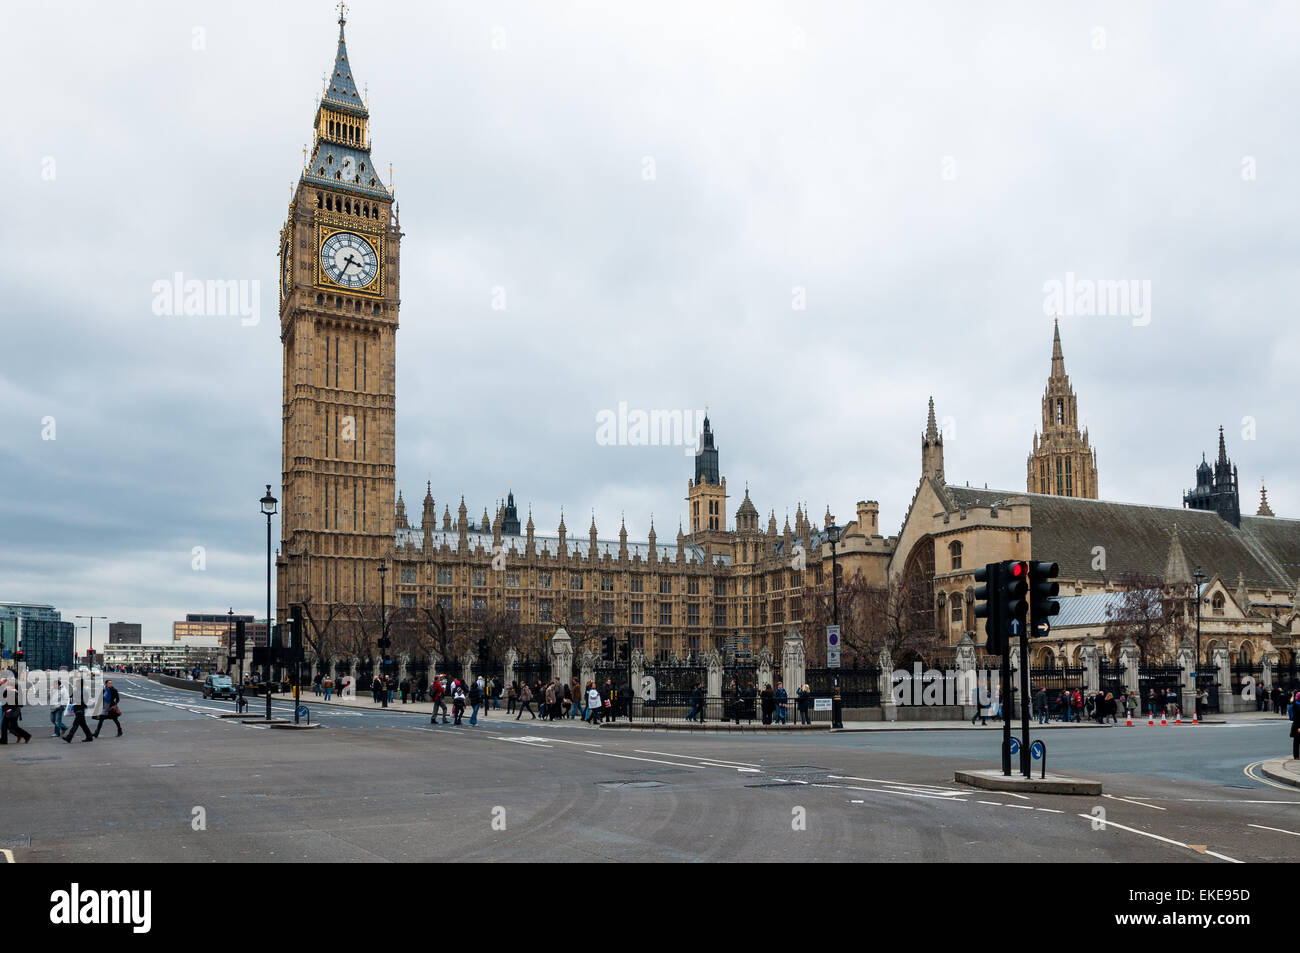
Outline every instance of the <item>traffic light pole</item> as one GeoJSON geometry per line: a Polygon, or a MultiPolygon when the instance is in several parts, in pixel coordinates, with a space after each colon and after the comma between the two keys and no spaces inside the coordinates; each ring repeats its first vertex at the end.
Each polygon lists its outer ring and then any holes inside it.
{"type": "Polygon", "coordinates": [[[1030,738],[1030,728],[1029,724],[1030,704],[1028,689],[1028,672],[1029,668],[1028,647],[1028,631],[1033,631],[1033,621],[1031,617],[1029,630],[1022,634],[1020,641],[1020,687],[1021,699],[1022,739],[1020,751],[1020,769],[1023,776],[1028,779],[1031,771],[1030,738]]]}
{"type": "Polygon", "coordinates": [[[1009,648],[1002,653],[1002,661],[998,704],[1001,711],[1003,727],[1002,762],[1002,771],[1004,776],[1011,776],[1011,756],[1010,752],[1011,732],[1008,698],[1002,696],[1010,694],[1004,689],[1009,689],[1011,683],[1010,664],[1010,652],[1009,648]]]}

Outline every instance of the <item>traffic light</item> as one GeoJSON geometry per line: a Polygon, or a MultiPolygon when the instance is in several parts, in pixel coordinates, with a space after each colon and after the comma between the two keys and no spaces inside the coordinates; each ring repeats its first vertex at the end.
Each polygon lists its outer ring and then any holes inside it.
{"type": "Polygon", "coordinates": [[[240,620],[236,623],[235,638],[235,658],[242,661],[245,657],[246,643],[246,637],[245,622],[240,620]]]}
{"type": "Polygon", "coordinates": [[[999,615],[1005,637],[1019,637],[1025,634],[1028,604],[1025,598],[1028,588],[1028,563],[1019,561],[1007,561],[1002,564],[999,583],[999,615]]]}
{"type": "Polygon", "coordinates": [[[987,653],[1000,655],[1004,653],[1006,645],[998,612],[998,600],[997,596],[1002,565],[998,563],[989,563],[985,567],[975,570],[974,575],[976,582],[983,584],[977,586],[974,593],[975,605],[974,612],[976,618],[985,618],[986,646],[987,653]]]}
{"type": "Polygon", "coordinates": [[[16,665],[21,665],[24,661],[25,656],[24,651],[20,649],[16,651],[14,656],[16,665]]]}
{"type": "Polygon", "coordinates": [[[613,636],[603,636],[601,642],[601,659],[604,661],[614,661],[615,657],[614,640],[613,636]]]}
{"type": "Polygon", "coordinates": [[[1030,562],[1029,566],[1031,617],[1036,623],[1060,612],[1060,604],[1053,598],[1059,594],[1059,584],[1052,580],[1059,575],[1059,567],[1057,563],[1041,562],[1030,562]]]}
{"type": "Polygon", "coordinates": [[[627,663],[630,659],[630,650],[628,642],[620,642],[618,645],[618,662],[627,663]]]}

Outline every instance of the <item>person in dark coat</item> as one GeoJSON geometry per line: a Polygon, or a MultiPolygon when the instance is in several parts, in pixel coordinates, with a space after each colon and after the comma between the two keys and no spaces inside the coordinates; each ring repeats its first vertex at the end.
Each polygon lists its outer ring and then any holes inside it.
{"type": "Polygon", "coordinates": [[[0,744],[8,744],[8,734],[13,733],[20,742],[30,743],[31,735],[23,729],[19,723],[21,718],[21,708],[18,704],[17,693],[12,690],[13,686],[8,679],[0,679],[0,744]]]}
{"type": "Polygon", "coordinates": [[[119,703],[120,697],[118,690],[114,687],[111,680],[106,680],[103,696],[103,708],[100,714],[94,717],[99,722],[92,736],[97,738],[105,720],[112,720],[117,728],[117,735],[121,736],[123,732],[119,719],[120,715],[119,703]]]}
{"type": "Polygon", "coordinates": [[[761,692],[762,725],[771,725],[775,709],[775,701],[772,686],[769,684],[764,686],[761,692]]]}
{"type": "Polygon", "coordinates": [[[89,729],[86,719],[85,681],[89,671],[81,671],[75,677],[76,685],[72,699],[74,718],[73,724],[64,737],[65,742],[71,743],[79,726],[84,733],[83,742],[94,741],[94,736],[89,729]]]}
{"type": "Polygon", "coordinates": [[[1300,760],[1300,704],[1297,704],[1292,707],[1292,719],[1290,725],[1290,734],[1293,746],[1293,751],[1292,760],[1300,760]]]}

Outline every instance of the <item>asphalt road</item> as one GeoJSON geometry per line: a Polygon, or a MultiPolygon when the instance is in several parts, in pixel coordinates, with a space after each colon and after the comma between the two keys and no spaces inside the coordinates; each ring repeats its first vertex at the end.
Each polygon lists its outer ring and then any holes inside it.
{"type": "Polygon", "coordinates": [[[1244,772],[1248,764],[1280,753],[1285,731],[1274,725],[1048,731],[1049,767],[1103,780],[1107,794],[1099,798],[983,793],[952,782],[954,768],[995,763],[1001,733],[961,731],[772,735],[683,735],[508,720],[501,711],[474,728],[442,726],[402,711],[354,711],[311,705],[321,730],[298,732],[243,725],[216,717],[233,706],[131,677],[116,677],[123,698],[125,736],[69,745],[54,739],[36,711],[23,724],[37,736],[30,745],[0,748],[0,843],[18,862],[211,861],[650,860],[689,861],[1146,861],[1204,863],[1300,860],[1300,791],[1256,780],[1244,772]]]}

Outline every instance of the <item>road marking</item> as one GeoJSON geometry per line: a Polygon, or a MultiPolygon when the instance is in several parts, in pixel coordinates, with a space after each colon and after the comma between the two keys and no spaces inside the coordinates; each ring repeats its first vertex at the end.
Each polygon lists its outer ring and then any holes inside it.
{"type": "Polygon", "coordinates": [[[1052,809],[1041,807],[1037,807],[1036,810],[1049,813],[1063,814],[1064,811],[1056,809],[1052,809]]]}
{"type": "Polygon", "coordinates": [[[553,745],[542,743],[539,739],[535,739],[527,737],[515,738],[500,736],[493,736],[493,740],[498,740],[512,743],[545,748],[553,748],[553,745]]]}
{"type": "Polygon", "coordinates": [[[1003,805],[1010,808],[1019,809],[1032,810],[1034,809],[1031,805],[1009,804],[1003,805]]]}
{"type": "Polygon", "coordinates": [[[1249,764],[1242,770],[1244,774],[1254,780],[1272,787],[1284,790],[1294,790],[1293,786],[1273,781],[1256,775],[1253,770],[1263,763],[1262,761],[1257,761],[1249,764]]]}
{"type": "Polygon", "coordinates": [[[1154,809],[1165,811],[1168,809],[1152,804],[1147,804],[1140,801],[1108,794],[1103,794],[1104,797],[1154,809]]]}
{"type": "Polygon", "coordinates": [[[1300,836],[1300,833],[1281,829],[1254,824],[1248,824],[1249,827],[1254,827],[1259,829],[1284,833],[1294,836],[1300,836]]]}
{"type": "Polygon", "coordinates": [[[963,797],[969,795],[970,791],[943,787],[929,784],[886,781],[845,776],[828,775],[828,779],[839,780],[853,780],[871,783],[880,783],[899,788],[903,788],[915,793],[947,797],[963,797]]]}
{"type": "Polygon", "coordinates": [[[994,802],[981,800],[977,800],[976,803],[995,806],[1005,806],[1003,802],[994,802]]]}
{"type": "Polygon", "coordinates": [[[849,804],[850,803],[855,804],[865,804],[864,800],[858,799],[856,800],[850,800],[849,804]]]}
{"type": "Polygon", "coordinates": [[[577,741],[554,738],[548,739],[554,742],[589,747],[602,747],[602,745],[595,743],[577,741]]]}
{"type": "MultiPolygon", "coordinates": [[[[1102,828],[1114,827],[1125,831],[1154,839],[1169,844],[1202,853],[1233,863],[1244,863],[1239,860],[1227,856],[1204,848],[1204,845],[1193,846],[1160,835],[1130,827],[1108,820],[1100,821],[1102,828]]],[[[1080,814],[1075,815],[1092,823],[1098,820],[1093,814],[1080,814]]]]}
{"type": "Polygon", "coordinates": [[[177,766],[175,763],[167,763],[165,764],[151,764],[150,767],[158,768],[171,767],[177,766]]]}
{"type": "Polygon", "coordinates": [[[758,768],[760,765],[752,763],[733,761],[727,759],[715,758],[704,756],[697,757],[686,754],[664,752],[641,749],[632,749],[640,754],[652,754],[676,758],[687,758],[702,761],[712,761],[731,766],[741,766],[753,768],[758,768]]]}
{"type": "Polygon", "coordinates": [[[14,857],[11,851],[7,849],[0,848],[0,853],[5,859],[6,863],[12,864],[15,863],[14,857]]]}
{"type": "Polygon", "coordinates": [[[678,767],[695,769],[702,768],[702,765],[671,762],[654,759],[632,757],[634,756],[621,755],[608,752],[599,752],[588,749],[586,753],[602,756],[653,763],[665,764],[678,767]]]}

